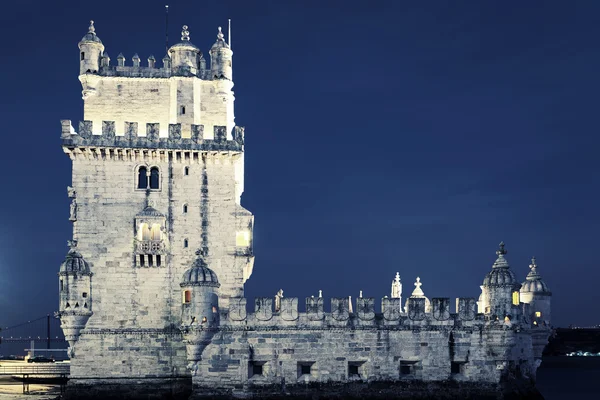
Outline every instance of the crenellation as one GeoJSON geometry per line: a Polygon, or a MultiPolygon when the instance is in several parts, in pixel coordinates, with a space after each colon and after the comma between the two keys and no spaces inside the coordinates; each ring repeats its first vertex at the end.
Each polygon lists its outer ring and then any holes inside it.
{"type": "MultiPolygon", "coordinates": [[[[243,151],[243,144],[235,140],[223,140],[220,132],[219,140],[211,139],[203,139],[204,125],[192,125],[192,136],[187,138],[181,136],[181,124],[168,124],[168,137],[160,136],[161,129],[159,123],[146,123],[145,135],[139,135],[138,122],[123,122],[123,134],[118,134],[116,121],[101,121],[100,134],[94,134],[94,121],[79,121],[79,128],[77,132],[73,129],[69,120],[63,120],[61,134],[63,145],[67,147],[74,146],[81,147],[85,146],[96,147],[115,148],[130,147],[135,148],[195,150],[213,151],[218,153],[219,151],[238,152],[243,151]]],[[[223,132],[222,126],[218,131],[223,132]]]]}

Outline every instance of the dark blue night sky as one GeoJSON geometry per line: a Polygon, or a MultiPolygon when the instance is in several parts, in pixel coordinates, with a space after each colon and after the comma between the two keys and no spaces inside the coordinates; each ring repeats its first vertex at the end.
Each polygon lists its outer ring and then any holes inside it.
{"type": "MultiPolygon", "coordinates": [[[[192,41],[206,54],[216,37],[217,27],[232,19],[237,125],[246,126],[246,189],[241,203],[255,214],[255,271],[247,286],[247,297],[272,296],[282,287],[286,296],[307,297],[322,289],[325,297],[365,294],[378,298],[388,294],[394,274],[399,270],[407,297],[419,275],[427,297],[479,296],[481,282],[493,263],[498,242],[506,241],[509,262],[520,280],[524,280],[531,256],[536,256],[541,274],[553,292],[554,325],[600,325],[598,242],[600,238],[598,128],[600,2],[530,1],[526,2],[476,1],[242,1],[171,1],[169,38],[178,41],[181,25],[188,24],[192,41]]],[[[0,325],[4,326],[50,313],[58,308],[57,272],[71,235],[66,187],[70,184],[70,161],[60,148],[60,119],[79,121],[83,118],[77,44],[94,18],[97,32],[113,60],[122,51],[129,65],[136,51],[144,61],[151,53],[159,60],[164,56],[164,1],[19,1],[3,5],[0,21],[2,137],[0,215],[0,325]]]]}

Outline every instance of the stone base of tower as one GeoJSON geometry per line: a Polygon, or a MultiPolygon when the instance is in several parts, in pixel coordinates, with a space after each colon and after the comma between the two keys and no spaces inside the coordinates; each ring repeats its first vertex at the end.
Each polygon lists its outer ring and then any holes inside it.
{"type": "Polygon", "coordinates": [[[373,382],[339,382],[259,386],[247,386],[242,389],[225,391],[218,391],[213,388],[199,387],[194,387],[193,393],[190,399],[225,399],[248,398],[265,400],[286,399],[309,399],[313,400],[338,399],[371,399],[375,400],[392,399],[415,399],[419,400],[471,399],[485,400],[514,399],[535,399],[543,400],[543,397],[531,382],[519,381],[514,381],[504,384],[446,381],[429,382],[417,381],[375,381],[373,382]]]}
{"type": "Polygon", "coordinates": [[[68,384],[64,395],[64,399],[120,399],[188,399],[192,391],[192,383],[190,377],[185,377],[157,378],[105,379],[71,379],[68,384]]]}

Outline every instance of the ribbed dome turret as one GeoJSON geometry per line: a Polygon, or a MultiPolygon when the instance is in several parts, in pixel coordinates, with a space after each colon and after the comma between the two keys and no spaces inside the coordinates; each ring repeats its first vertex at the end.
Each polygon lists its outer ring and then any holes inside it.
{"type": "Polygon", "coordinates": [[[514,273],[510,268],[510,266],[504,256],[507,252],[504,247],[504,242],[500,242],[500,248],[495,253],[499,256],[492,266],[492,270],[487,274],[483,281],[483,286],[514,286],[518,284],[514,273]]]}
{"type": "Polygon", "coordinates": [[[73,274],[84,275],[91,275],[90,268],[88,262],[84,259],[82,255],[76,251],[77,241],[70,241],[69,245],[71,248],[68,253],[64,261],[61,265],[59,271],[59,275],[73,274]]]}
{"type": "Polygon", "coordinates": [[[89,29],[88,31],[81,40],[80,43],[83,42],[94,42],[102,44],[102,42],[95,32],[94,22],[93,19],[90,23],[89,29]]]}
{"type": "Polygon", "coordinates": [[[530,271],[526,277],[526,281],[523,282],[520,292],[523,293],[538,293],[551,294],[546,283],[542,279],[540,275],[537,270],[537,266],[535,257],[533,256],[530,267],[529,265],[530,271]]]}
{"type": "Polygon", "coordinates": [[[217,275],[209,268],[204,259],[204,255],[201,249],[196,252],[197,257],[192,267],[184,272],[180,286],[182,287],[189,286],[208,286],[219,287],[220,285],[218,282],[217,275]]]}

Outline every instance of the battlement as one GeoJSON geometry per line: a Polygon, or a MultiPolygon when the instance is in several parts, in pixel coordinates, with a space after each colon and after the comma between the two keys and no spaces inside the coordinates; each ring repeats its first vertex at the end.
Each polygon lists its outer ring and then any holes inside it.
{"type": "Polygon", "coordinates": [[[387,329],[417,329],[421,327],[440,327],[456,327],[482,325],[489,321],[504,326],[510,326],[522,320],[522,312],[519,306],[515,306],[511,322],[492,320],[486,315],[477,313],[477,303],[475,298],[456,298],[456,313],[450,313],[450,298],[431,298],[431,310],[426,311],[426,298],[408,298],[408,305],[405,311],[398,298],[383,298],[381,302],[381,312],[375,311],[375,299],[371,297],[358,298],[353,312],[348,298],[331,298],[331,312],[324,312],[325,299],[321,297],[307,297],[305,311],[301,313],[298,309],[298,298],[281,298],[279,309],[273,309],[273,298],[255,298],[254,313],[247,313],[247,298],[231,298],[229,305],[229,313],[221,316],[220,327],[235,327],[241,325],[248,326],[281,328],[300,327],[314,328],[387,329]]]}
{"type": "Polygon", "coordinates": [[[127,66],[123,65],[113,66],[102,66],[96,74],[102,77],[120,77],[143,78],[169,78],[172,76],[197,77],[204,80],[211,80],[216,79],[212,75],[210,70],[193,70],[189,68],[182,67],[178,68],[172,68],[167,64],[162,67],[148,66],[127,66]]]}
{"type": "Polygon", "coordinates": [[[213,139],[204,139],[204,125],[187,125],[186,129],[189,129],[189,137],[182,137],[182,124],[168,124],[167,136],[161,136],[160,123],[146,123],[145,128],[137,122],[124,122],[124,134],[120,135],[116,134],[116,121],[102,121],[101,134],[94,134],[94,125],[92,121],[80,121],[77,132],[73,127],[70,120],[61,120],[62,128],[61,137],[63,147],[109,147],[143,149],[201,150],[208,151],[225,151],[242,152],[244,147],[244,128],[236,126],[231,133],[231,141],[227,137],[227,128],[223,126],[214,126],[213,139]]]}

